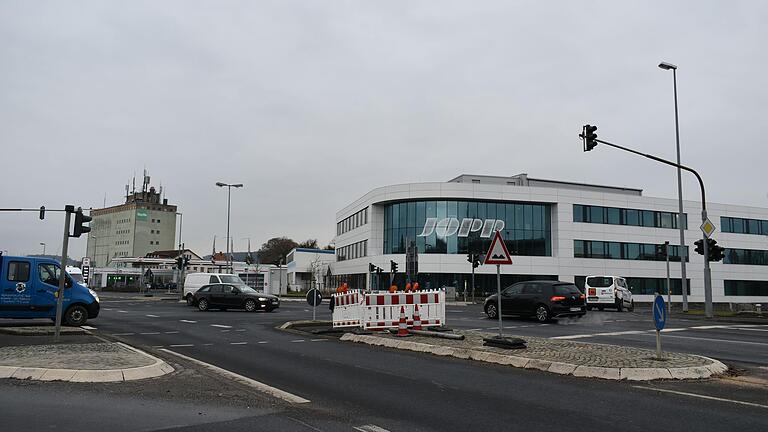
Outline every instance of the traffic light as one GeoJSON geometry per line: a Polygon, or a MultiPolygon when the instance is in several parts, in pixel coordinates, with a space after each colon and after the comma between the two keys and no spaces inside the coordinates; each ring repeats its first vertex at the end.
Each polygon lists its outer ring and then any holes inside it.
{"type": "Polygon", "coordinates": [[[656,256],[659,257],[666,257],[668,252],[667,247],[668,247],[667,243],[663,243],[665,244],[659,244],[655,246],[656,248],[656,256]]]}
{"type": "Polygon", "coordinates": [[[369,273],[373,273],[375,272],[377,267],[371,263],[369,263],[369,273]]]}
{"type": "Polygon", "coordinates": [[[468,253],[467,257],[467,261],[473,264],[474,264],[474,254],[472,253],[468,253]]]}
{"type": "Polygon", "coordinates": [[[398,267],[398,263],[397,263],[393,260],[390,261],[391,267],[391,273],[397,273],[398,267]]]}
{"type": "Polygon", "coordinates": [[[179,256],[176,260],[176,265],[179,270],[181,270],[183,269],[184,261],[183,257],[179,256]]]}
{"type": "Polygon", "coordinates": [[[717,246],[717,241],[711,238],[708,238],[708,255],[709,261],[715,261],[713,262],[721,261],[724,257],[724,248],[718,245],[717,246]]]}
{"type": "Polygon", "coordinates": [[[704,240],[700,239],[694,242],[695,248],[695,252],[701,255],[704,255],[703,242],[703,241],[704,240]]]}
{"type": "Polygon", "coordinates": [[[376,270],[377,275],[381,275],[383,273],[383,269],[379,267],[377,267],[376,270]]]}
{"type": "Polygon", "coordinates": [[[183,259],[183,267],[185,268],[189,267],[189,266],[191,259],[189,256],[184,256],[183,259]]]}
{"type": "Polygon", "coordinates": [[[597,131],[597,126],[593,126],[588,124],[583,126],[583,132],[579,136],[583,139],[584,145],[584,151],[591,151],[597,144],[596,140],[597,138],[596,129],[597,131]]]}
{"type": "Polygon", "coordinates": [[[472,267],[475,268],[479,267],[480,263],[480,258],[479,254],[474,254],[473,262],[472,263],[472,267]]]}
{"type": "Polygon", "coordinates": [[[78,208],[75,214],[75,223],[73,233],[71,237],[80,237],[83,233],[87,233],[91,231],[90,227],[84,225],[92,220],[91,216],[84,215],[82,208],[78,208]]]}
{"type": "Polygon", "coordinates": [[[45,214],[45,206],[41,206],[39,216],[40,220],[44,220],[45,214]]]}

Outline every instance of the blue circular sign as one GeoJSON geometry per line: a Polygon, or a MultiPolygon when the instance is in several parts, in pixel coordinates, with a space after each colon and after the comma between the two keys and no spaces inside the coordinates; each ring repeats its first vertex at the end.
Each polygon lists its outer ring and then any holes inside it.
{"type": "Polygon", "coordinates": [[[315,289],[312,289],[307,292],[306,298],[309,305],[314,307],[320,305],[322,302],[322,296],[319,290],[315,289]]]}
{"type": "Polygon", "coordinates": [[[653,317],[655,326],[657,330],[661,331],[665,326],[667,318],[667,312],[665,302],[663,296],[657,295],[653,303],[653,317]]]}

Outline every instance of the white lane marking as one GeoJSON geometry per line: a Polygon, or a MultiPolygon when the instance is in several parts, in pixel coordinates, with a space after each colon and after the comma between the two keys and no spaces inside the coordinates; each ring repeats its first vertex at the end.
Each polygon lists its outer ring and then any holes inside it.
{"type": "Polygon", "coordinates": [[[258,344],[264,344],[268,343],[268,341],[259,341],[258,344]]]}
{"type": "Polygon", "coordinates": [[[178,321],[181,321],[179,322],[190,323],[197,323],[197,321],[187,320],[183,319],[178,321]]]}
{"type": "Polygon", "coordinates": [[[468,329],[468,331],[479,331],[483,329],[481,328],[475,328],[471,329],[468,329]]]}
{"type": "MultiPolygon", "coordinates": [[[[168,346],[174,348],[179,347],[192,347],[195,345],[191,344],[172,344],[168,346]]],[[[166,351],[165,349],[164,351],[166,351]]]]}
{"type": "Polygon", "coordinates": [[[232,326],[216,324],[211,324],[210,326],[219,328],[230,329],[232,328],[232,326]]]}
{"type": "Polygon", "coordinates": [[[211,364],[165,349],[160,350],[179,357],[207,368],[213,371],[263,392],[277,398],[281,399],[290,403],[308,403],[312,401],[276,388],[252,379],[235,373],[211,364]]]}
{"type": "Polygon", "coordinates": [[[737,330],[744,331],[755,331],[768,332],[768,329],[750,328],[737,328],[737,330]]]}
{"type": "Polygon", "coordinates": [[[755,403],[742,401],[723,398],[692,393],[670,390],[652,387],[640,386],[635,385],[631,387],[648,390],[656,391],[680,395],[718,401],[731,403],[755,407],[768,409],[768,405],[764,405],[755,403]]]}
{"type": "MultiPolygon", "coordinates": [[[[664,337],[686,339],[707,341],[716,342],[720,342],[740,344],[755,345],[764,346],[768,346],[768,343],[752,342],[747,341],[731,340],[722,339],[706,338],[686,336],[672,335],[668,335],[664,337]]],[[[653,335],[647,334],[643,334],[647,336],[651,336],[653,335]]]]}
{"type": "Polygon", "coordinates": [[[244,345],[248,343],[246,342],[232,342],[229,344],[234,345],[244,345]]]}
{"type": "Polygon", "coordinates": [[[311,342],[318,342],[325,341],[328,339],[311,339],[311,342]]]}
{"type": "Polygon", "coordinates": [[[128,313],[127,311],[121,310],[116,311],[119,313],[128,313]]]}
{"type": "Polygon", "coordinates": [[[243,332],[247,330],[245,329],[238,329],[234,331],[238,332],[243,332]]]}
{"type": "Polygon", "coordinates": [[[103,308],[103,310],[107,311],[111,311],[114,309],[110,308],[103,308]]]}
{"type": "Polygon", "coordinates": [[[298,342],[305,342],[305,340],[303,339],[299,339],[301,340],[292,340],[291,342],[295,343],[298,342]]]}
{"type": "Polygon", "coordinates": [[[589,334],[583,334],[560,336],[552,337],[549,339],[564,339],[562,340],[587,338],[603,336],[629,335],[636,334],[642,334],[647,332],[645,331],[624,331],[620,332],[612,332],[589,334]]]}
{"type": "Polygon", "coordinates": [[[142,332],[144,333],[140,333],[140,335],[158,335],[161,333],[157,332],[142,332]]]}
{"type": "Polygon", "coordinates": [[[95,330],[98,328],[90,326],[85,326],[85,325],[83,326],[79,326],[83,329],[88,330],[95,330]]]}
{"type": "Polygon", "coordinates": [[[164,334],[177,334],[180,332],[178,331],[168,331],[164,332],[164,334]]]}
{"type": "Polygon", "coordinates": [[[159,318],[159,316],[151,314],[146,314],[147,317],[155,318],[159,318]]]}
{"type": "Polygon", "coordinates": [[[354,427],[352,428],[360,432],[389,432],[388,430],[372,424],[368,424],[370,425],[365,425],[354,427]]]}
{"type": "Polygon", "coordinates": [[[155,346],[151,346],[154,348],[163,348],[163,345],[153,345],[155,346]]]}
{"type": "Polygon", "coordinates": [[[136,334],[134,333],[118,333],[116,334],[112,334],[112,336],[128,336],[136,334]]]}
{"type": "Polygon", "coordinates": [[[212,343],[207,343],[203,344],[203,346],[211,346],[214,344],[212,343]]]}

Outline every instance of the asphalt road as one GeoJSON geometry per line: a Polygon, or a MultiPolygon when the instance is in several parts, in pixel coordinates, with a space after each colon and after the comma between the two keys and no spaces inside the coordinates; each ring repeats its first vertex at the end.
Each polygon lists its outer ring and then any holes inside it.
{"type": "MultiPolygon", "coordinates": [[[[95,333],[143,347],[171,361],[195,367],[159,349],[165,349],[222,368],[311,401],[300,405],[275,401],[271,410],[261,412],[222,410],[223,419],[180,425],[178,430],[294,430],[387,430],[391,431],[546,430],[592,431],[618,427],[629,431],[694,429],[699,430],[768,430],[768,381],[760,382],[759,371],[768,364],[765,327],[680,330],[664,336],[667,349],[699,353],[749,366],[757,381],[747,382],[730,378],[692,382],[632,383],[586,379],[408,352],[401,352],[278,330],[274,327],[288,320],[309,319],[312,311],[305,304],[285,302],[275,313],[200,311],[175,302],[103,299],[102,315],[90,323],[95,333]],[[696,339],[671,338],[685,335],[696,339]]],[[[593,336],[598,333],[647,330],[649,326],[642,314],[595,312],[583,320],[544,325],[524,320],[504,319],[510,333],[546,337],[579,336],[577,340],[653,347],[654,338],[639,334],[593,336]]],[[[496,322],[482,317],[479,306],[448,307],[448,325],[459,328],[479,328],[493,333],[496,322]]],[[[174,414],[195,412],[196,404],[180,402],[169,410],[174,414]]],[[[117,421],[122,412],[104,408],[105,420],[117,421]]],[[[147,420],[141,430],[160,429],[168,425],[147,420]]],[[[318,309],[318,319],[328,319],[330,315],[326,305],[318,309]]],[[[76,429],[75,419],[70,423],[58,424],[61,430],[76,429]]],[[[231,388],[237,385],[219,377],[221,388],[231,388]]],[[[680,324],[680,328],[707,325],[698,321],[680,324]]],[[[130,410],[121,415],[130,419],[130,410]]],[[[42,401],[51,396],[40,394],[42,401]]]]}

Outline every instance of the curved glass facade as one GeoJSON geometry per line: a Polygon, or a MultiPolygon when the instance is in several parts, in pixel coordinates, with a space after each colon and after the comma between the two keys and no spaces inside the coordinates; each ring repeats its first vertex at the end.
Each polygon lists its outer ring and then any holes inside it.
{"type": "Polygon", "coordinates": [[[549,204],[508,202],[447,200],[419,200],[402,202],[384,205],[384,254],[405,254],[407,244],[412,241],[416,243],[419,253],[434,254],[466,254],[470,252],[484,252],[489,248],[494,230],[500,230],[511,255],[552,256],[551,235],[551,209],[549,204]]]}

